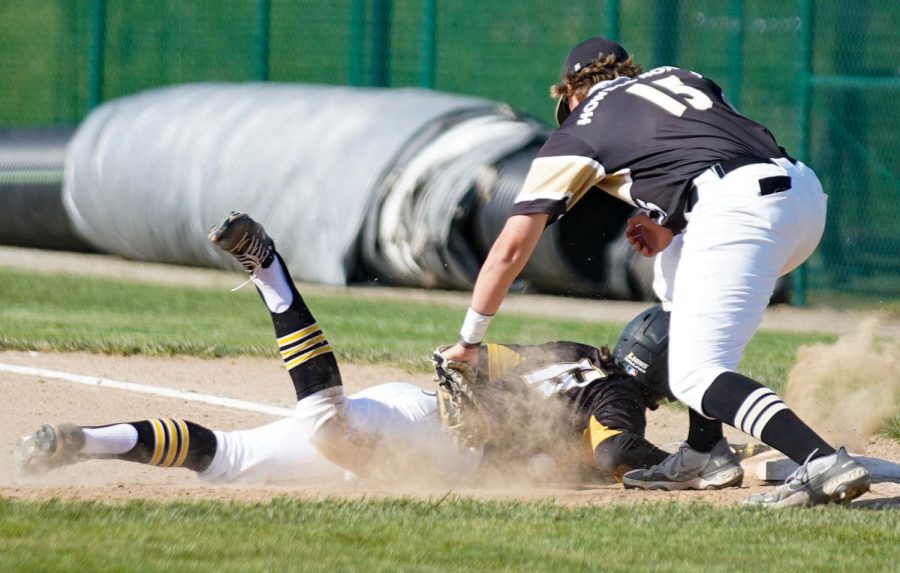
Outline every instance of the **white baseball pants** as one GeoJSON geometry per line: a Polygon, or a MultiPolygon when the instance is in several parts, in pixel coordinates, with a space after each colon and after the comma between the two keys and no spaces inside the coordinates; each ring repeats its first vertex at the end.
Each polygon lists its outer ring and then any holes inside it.
{"type": "Polygon", "coordinates": [[[348,477],[347,471],[321,456],[312,442],[324,422],[336,416],[342,416],[348,425],[366,435],[376,437],[382,446],[377,449],[381,455],[392,455],[382,464],[401,477],[427,469],[450,479],[462,479],[472,475],[480,462],[480,452],[459,451],[454,440],[443,432],[437,412],[436,396],[408,383],[388,383],[372,387],[346,397],[341,386],[328,388],[298,401],[294,416],[254,429],[226,432],[216,431],[217,449],[210,467],[200,475],[201,479],[219,482],[263,482],[286,481],[320,484],[336,483],[348,477]]]}
{"type": "Polygon", "coordinates": [[[746,345],[759,327],[778,278],[797,267],[811,255],[818,244],[824,230],[827,198],[815,173],[800,162],[795,165],[784,159],[774,159],[775,164],[754,164],[738,168],[722,177],[710,168],[695,179],[698,200],[689,214],[687,227],[655,261],[655,291],[671,314],[669,362],[670,384],[674,395],[694,410],[705,415],[701,406],[704,393],[720,373],[736,370],[746,345]],[[791,189],[760,197],[759,179],[784,175],[791,176],[791,189]]]}

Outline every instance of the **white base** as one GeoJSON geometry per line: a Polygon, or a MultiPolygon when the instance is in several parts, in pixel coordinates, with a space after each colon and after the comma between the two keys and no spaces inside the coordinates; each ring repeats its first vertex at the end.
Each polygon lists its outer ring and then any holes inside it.
{"type": "MultiPolygon", "coordinates": [[[[772,451],[750,458],[744,462],[747,466],[745,469],[759,480],[773,482],[782,482],[798,468],[797,464],[776,451],[772,451]]],[[[900,464],[886,460],[855,454],[851,454],[855,460],[865,467],[870,473],[871,483],[888,482],[900,483],[900,464]]]]}

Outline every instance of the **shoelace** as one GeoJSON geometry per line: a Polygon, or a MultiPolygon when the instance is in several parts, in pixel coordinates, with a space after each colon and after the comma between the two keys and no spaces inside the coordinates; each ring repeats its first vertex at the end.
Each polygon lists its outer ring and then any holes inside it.
{"type": "Polygon", "coordinates": [[[809,472],[808,465],[812,458],[817,453],[818,447],[810,453],[802,465],[801,465],[785,480],[785,484],[788,485],[794,482],[798,481],[803,485],[809,484],[809,472]]]}
{"type": "MultiPolygon", "coordinates": [[[[265,242],[257,237],[246,233],[230,250],[237,260],[245,266],[258,267],[262,264],[263,259],[268,255],[265,242]]],[[[252,272],[255,269],[247,269],[252,272]]]]}
{"type": "Polygon", "coordinates": [[[661,471],[667,475],[677,475],[678,471],[682,466],[686,465],[685,456],[682,455],[682,451],[689,446],[683,441],[675,454],[667,458],[661,463],[650,467],[647,471],[653,473],[651,472],[661,471]],[[668,470],[676,470],[673,472],[668,470]]]}
{"type": "Polygon", "coordinates": [[[235,292],[241,289],[252,282],[255,277],[256,279],[256,277],[255,273],[251,273],[249,278],[245,281],[239,285],[231,289],[230,288],[230,292],[235,292]]]}
{"type": "Polygon", "coordinates": [[[687,443],[683,443],[679,448],[677,454],[678,466],[679,468],[683,467],[687,464],[685,455],[683,455],[683,452],[688,449],[687,443]]]}
{"type": "Polygon", "coordinates": [[[246,268],[250,266],[249,272],[250,276],[246,281],[231,289],[231,292],[236,292],[252,282],[256,275],[256,271],[262,264],[263,258],[267,255],[265,242],[260,240],[256,237],[245,233],[243,237],[237,242],[231,250],[237,260],[246,268]],[[244,250],[246,252],[239,254],[234,252],[244,250]]]}

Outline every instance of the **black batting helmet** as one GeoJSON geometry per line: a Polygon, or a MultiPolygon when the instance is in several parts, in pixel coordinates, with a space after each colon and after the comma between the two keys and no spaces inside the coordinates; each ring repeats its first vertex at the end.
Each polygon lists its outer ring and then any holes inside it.
{"type": "Polygon", "coordinates": [[[626,325],[617,342],[613,354],[615,361],[640,384],[652,391],[671,400],[676,400],[670,390],[668,378],[668,342],[670,314],[657,305],[640,313],[626,325]]]}

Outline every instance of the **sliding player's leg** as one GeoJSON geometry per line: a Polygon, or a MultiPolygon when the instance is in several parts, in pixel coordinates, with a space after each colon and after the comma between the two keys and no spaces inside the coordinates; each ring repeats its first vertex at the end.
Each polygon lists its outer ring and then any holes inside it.
{"type": "Polygon", "coordinates": [[[312,485],[332,484],[343,481],[347,474],[345,469],[329,461],[321,455],[311,441],[313,429],[308,421],[292,416],[257,428],[226,432],[214,431],[218,446],[215,455],[207,469],[198,476],[205,481],[215,483],[257,483],[290,482],[312,485]]]}
{"type": "MultiPolygon", "coordinates": [[[[209,239],[215,245],[233,255],[248,272],[270,314],[281,357],[292,379],[298,401],[330,389],[339,390],[342,383],[338,366],[329,343],[308,307],[294,285],[284,261],[277,252],[273,240],[266,233],[263,227],[246,214],[233,214],[209,231],[209,239]]],[[[341,392],[334,391],[326,394],[335,395],[341,392]]]]}
{"type": "Polygon", "coordinates": [[[98,426],[79,426],[71,424],[44,425],[35,432],[18,440],[14,452],[15,462],[20,475],[38,475],[54,469],[93,459],[120,460],[167,468],[186,468],[197,472],[200,478],[212,482],[238,482],[253,483],[283,481],[314,483],[329,483],[345,475],[345,470],[323,458],[309,440],[313,430],[299,418],[291,417],[253,429],[224,432],[210,429],[186,420],[162,418],[98,426]]]}
{"type": "Polygon", "coordinates": [[[184,467],[199,472],[204,471],[210,465],[216,450],[216,437],[212,431],[188,420],[161,418],[102,426],[79,426],[71,424],[43,425],[36,432],[18,439],[14,452],[16,467],[21,474],[39,474],[89,459],[117,459],[164,467],[184,467]]]}
{"type": "Polygon", "coordinates": [[[286,265],[276,250],[274,242],[261,225],[244,213],[232,213],[229,217],[209,231],[209,240],[216,246],[233,255],[249,274],[270,314],[280,354],[293,383],[297,398],[296,416],[313,431],[310,438],[325,457],[358,473],[366,473],[367,460],[366,451],[371,449],[372,437],[358,434],[344,419],[345,400],[340,372],[329,342],[293,282],[286,265]]]}
{"type": "Polygon", "coordinates": [[[410,384],[386,384],[366,390],[348,399],[344,394],[340,372],[328,340],[292,281],[288,268],[276,250],[274,242],[261,225],[245,214],[234,213],[209,232],[210,242],[235,256],[249,274],[270,314],[281,356],[293,382],[298,400],[295,417],[310,433],[308,439],[325,458],[363,477],[396,475],[411,467],[428,468],[446,463],[468,468],[465,463],[458,463],[460,456],[471,459],[468,453],[460,454],[451,440],[442,433],[436,414],[436,399],[410,384]]]}
{"type": "Polygon", "coordinates": [[[293,283],[287,269],[262,227],[246,215],[234,214],[210,232],[210,241],[233,254],[247,269],[271,315],[281,354],[293,382],[298,399],[296,415],[255,429],[226,432],[214,431],[185,420],[158,419],[96,427],[83,427],[67,424],[42,426],[38,431],[18,441],[16,455],[19,467],[24,473],[39,473],[88,459],[118,459],[166,467],[185,467],[198,472],[203,479],[215,481],[253,481],[335,479],[345,473],[336,464],[365,476],[375,463],[402,471],[403,464],[392,463],[395,458],[423,467],[442,465],[457,469],[470,467],[473,456],[464,454],[463,464],[451,440],[442,434],[435,412],[436,399],[410,384],[389,384],[371,388],[348,399],[344,396],[340,374],[331,347],[293,283]]]}

